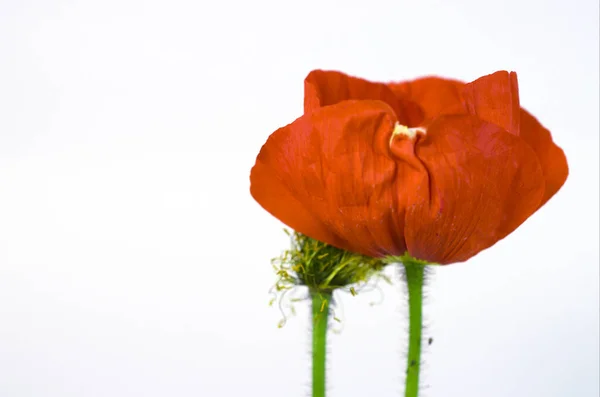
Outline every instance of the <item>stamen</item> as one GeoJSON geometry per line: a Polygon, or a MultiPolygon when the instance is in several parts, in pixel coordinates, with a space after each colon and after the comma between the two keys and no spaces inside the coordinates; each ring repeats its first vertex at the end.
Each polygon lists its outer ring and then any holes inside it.
{"type": "Polygon", "coordinates": [[[410,139],[414,139],[418,133],[426,134],[426,129],[422,127],[418,127],[410,128],[404,125],[402,125],[398,123],[396,123],[390,139],[390,144],[394,137],[395,137],[399,135],[403,135],[408,137],[410,139]]]}

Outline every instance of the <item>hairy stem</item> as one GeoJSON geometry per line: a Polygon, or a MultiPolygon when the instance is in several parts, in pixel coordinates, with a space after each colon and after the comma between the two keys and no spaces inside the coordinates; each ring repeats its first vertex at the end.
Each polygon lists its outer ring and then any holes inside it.
{"type": "Polygon", "coordinates": [[[419,380],[421,360],[422,326],[422,304],[424,275],[425,265],[408,260],[403,261],[409,297],[409,341],[408,358],[406,374],[406,378],[405,397],[417,397],[419,393],[419,380]]]}
{"type": "Polygon", "coordinates": [[[311,292],[312,302],[312,358],[313,362],[312,371],[312,397],[325,397],[326,391],[326,339],[328,327],[329,310],[332,294],[313,291],[311,292]]]}

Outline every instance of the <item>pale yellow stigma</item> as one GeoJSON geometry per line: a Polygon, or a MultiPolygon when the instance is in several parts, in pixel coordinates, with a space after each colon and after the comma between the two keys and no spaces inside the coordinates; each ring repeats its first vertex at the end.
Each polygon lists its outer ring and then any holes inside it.
{"type": "Polygon", "coordinates": [[[395,136],[402,135],[407,137],[414,140],[418,133],[426,134],[426,130],[421,127],[410,128],[404,125],[396,123],[394,129],[390,138],[390,145],[395,136]]]}

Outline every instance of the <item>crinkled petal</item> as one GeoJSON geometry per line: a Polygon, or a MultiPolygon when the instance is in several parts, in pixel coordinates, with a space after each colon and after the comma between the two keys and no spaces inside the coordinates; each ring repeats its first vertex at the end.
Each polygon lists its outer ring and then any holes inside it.
{"type": "Polygon", "coordinates": [[[479,117],[482,120],[498,125],[514,135],[519,135],[519,119],[520,111],[517,75],[513,72],[499,71],[466,84],[458,81],[432,77],[428,77],[405,83],[393,83],[388,85],[398,97],[417,102],[424,111],[426,120],[425,124],[432,122],[441,115],[450,115],[467,114],[479,117]]]}
{"type": "Polygon", "coordinates": [[[406,249],[403,233],[406,203],[414,200],[410,197],[426,174],[416,169],[406,161],[399,160],[390,152],[390,138],[397,120],[391,108],[381,101],[344,101],[335,105],[319,108],[301,117],[291,124],[273,133],[261,151],[251,175],[252,190],[255,198],[265,209],[297,231],[340,248],[376,257],[403,254],[406,249]],[[286,203],[280,203],[269,194],[272,180],[285,181],[274,185],[277,190],[286,190],[279,197],[294,197],[293,205],[288,209],[286,203]],[[305,212],[295,217],[293,212],[302,207],[310,214],[308,225],[301,222],[305,212]],[[322,231],[314,220],[319,220],[324,226],[322,231]],[[260,176],[266,173],[270,174],[269,178],[260,176]]]}
{"type": "MultiPolygon", "coordinates": [[[[251,171],[251,185],[250,190],[253,197],[261,206],[285,224],[293,229],[320,241],[324,241],[336,246],[343,244],[336,235],[300,201],[295,197],[287,181],[281,179],[277,173],[274,164],[270,161],[268,153],[269,149],[264,148],[251,171]]],[[[272,140],[270,145],[277,145],[272,140]]]]}
{"type": "Polygon", "coordinates": [[[539,208],[545,189],[542,167],[531,147],[521,139],[494,124],[485,122],[473,116],[446,116],[438,119],[430,127],[426,136],[416,143],[416,154],[427,170],[429,177],[426,185],[418,189],[419,195],[407,210],[405,230],[406,242],[410,254],[416,258],[444,264],[464,261],[499,241],[515,229],[539,208]]]}
{"type": "Polygon", "coordinates": [[[537,156],[542,167],[545,184],[545,192],[541,205],[545,204],[562,186],[565,182],[569,173],[567,161],[563,150],[556,145],[552,140],[550,132],[541,125],[537,119],[522,108],[520,116],[520,138],[529,144],[537,156]]]}
{"type": "Polygon", "coordinates": [[[425,77],[411,81],[387,84],[394,94],[399,98],[417,103],[423,111],[424,119],[424,124],[428,124],[444,110],[461,102],[462,98],[461,93],[465,83],[455,80],[446,79],[437,77],[425,77]]]}
{"type": "Polygon", "coordinates": [[[317,108],[332,105],[347,100],[379,100],[384,102],[392,108],[401,124],[409,126],[417,126],[423,121],[423,113],[418,105],[411,101],[397,97],[386,84],[371,82],[360,78],[349,76],[343,73],[335,71],[314,70],[305,78],[305,93],[304,104],[305,114],[317,108]]]}
{"type": "Polygon", "coordinates": [[[462,92],[462,100],[466,115],[467,114],[473,115],[484,121],[494,124],[503,128],[508,132],[514,135],[519,135],[520,123],[520,112],[519,97],[517,75],[513,72],[500,71],[495,73],[482,77],[464,86],[462,92]]]}

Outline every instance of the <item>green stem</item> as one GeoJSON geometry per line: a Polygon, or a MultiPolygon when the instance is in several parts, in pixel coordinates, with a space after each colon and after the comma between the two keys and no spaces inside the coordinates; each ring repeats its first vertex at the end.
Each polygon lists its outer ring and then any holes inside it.
{"type": "Polygon", "coordinates": [[[421,358],[422,326],[422,305],[424,274],[425,265],[405,259],[403,263],[404,266],[409,298],[409,344],[406,377],[405,397],[417,397],[419,393],[419,381],[421,358]]]}
{"type": "Polygon", "coordinates": [[[328,327],[329,309],[332,293],[327,293],[311,291],[312,303],[312,323],[313,327],[312,344],[312,358],[313,362],[312,371],[312,381],[313,397],[325,397],[326,367],[326,339],[328,327]]]}

